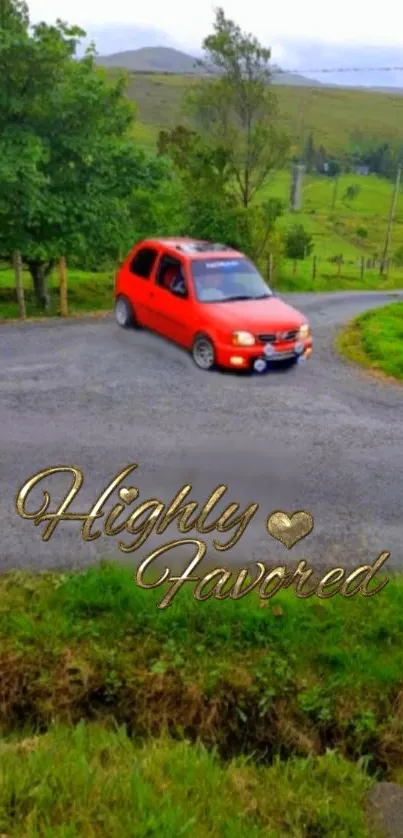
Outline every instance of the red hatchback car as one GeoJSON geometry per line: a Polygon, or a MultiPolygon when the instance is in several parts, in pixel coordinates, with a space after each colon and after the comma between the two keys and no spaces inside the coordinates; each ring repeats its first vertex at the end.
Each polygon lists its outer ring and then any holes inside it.
{"type": "Polygon", "coordinates": [[[286,362],[291,364],[310,355],[312,350],[311,332],[305,317],[273,294],[255,267],[243,254],[223,245],[183,238],[146,240],[135,246],[117,273],[115,284],[115,313],[118,324],[123,327],[136,326],[148,328],[189,350],[197,366],[205,371],[217,367],[264,372],[272,362],[286,362]]]}

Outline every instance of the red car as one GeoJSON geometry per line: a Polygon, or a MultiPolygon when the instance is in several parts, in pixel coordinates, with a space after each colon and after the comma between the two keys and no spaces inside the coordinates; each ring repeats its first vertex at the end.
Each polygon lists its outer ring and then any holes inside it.
{"type": "Polygon", "coordinates": [[[296,310],[275,296],[252,263],[242,253],[223,245],[183,238],[144,240],[135,246],[117,273],[115,284],[115,313],[118,324],[123,327],[138,326],[154,331],[189,350],[197,366],[205,371],[217,367],[264,372],[271,362],[285,361],[291,364],[310,355],[312,350],[311,332],[305,317],[296,310]]]}

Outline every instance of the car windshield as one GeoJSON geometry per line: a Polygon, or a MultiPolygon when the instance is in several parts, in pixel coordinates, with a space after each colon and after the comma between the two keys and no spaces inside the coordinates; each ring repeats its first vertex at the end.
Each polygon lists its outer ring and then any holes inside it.
{"type": "Polygon", "coordinates": [[[251,262],[244,258],[227,259],[192,260],[192,272],[197,299],[201,302],[224,302],[246,300],[255,300],[267,298],[273,296],[272,292],[251,262]]]}

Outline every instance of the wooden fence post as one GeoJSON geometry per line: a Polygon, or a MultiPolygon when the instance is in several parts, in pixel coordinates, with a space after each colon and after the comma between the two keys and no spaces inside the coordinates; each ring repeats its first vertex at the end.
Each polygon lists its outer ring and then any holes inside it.
{"type": "Polygon", "coordinates": [[[22,263],[22,259],[20,251],[15,251],[13,255],[13,264],[15,276],[17,298],[19,310],[19,315],[21,319],[26,319],[26,313],[24,289],[23,284],[22,263]]]}
{"type": "Polygon", "coordinates": [[[316,277],[317,265],[317,259],[316,254],[314,254],[313,259],[312,278],[313,279],[317,278],[316,277]]]}
{"type": "Polygon", "coordinates": [[[59,283],[60,305],[60,314],[63,318],[68,316],[68,305],[67,282],[67,276],[66,261],[65,257],[60,257],[59,262],[59,283]]]}
{"type": "Polygon", "coordinates": [[[361,275],[361,280],[365,279],[364,278],[365,259],[365,258],[363,255],[361,258],[361,272],[360,277],[361,275]]]}
{"type": "Polygon", "coordinates": [[[272,283],[273,277],[273,255],[270,251],[268,262],[269,285],[273,284],[272,283]]]}

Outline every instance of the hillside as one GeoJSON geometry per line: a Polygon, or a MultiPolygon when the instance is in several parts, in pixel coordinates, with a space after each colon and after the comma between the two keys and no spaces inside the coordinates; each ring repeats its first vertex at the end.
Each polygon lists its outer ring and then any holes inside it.
{"type": "MultiPolygon", "coordinates": [[[[316,145],[322,143],[329,153],[339,153],[348,146],[353,135],[363,135],[375,141],[403,141],[403,96],[398,93],[394,94],[381,93],[368,90],[356,90],[347,88],[291,86],[279,85],[277,89],[281,123],[291,134],[297,148],[309,132],[313,133],[316,145]]],[[[128,96],[137,103],[138,119],[135,131],[140,143],[147,147],[155,143],[159,130],[172,127],[180,122],[186,122],[183,112],[183,102],[186,91],[199,80],[196,76],[167,73],[143,73],[130,73],[128,84],[128,96]]]]}

